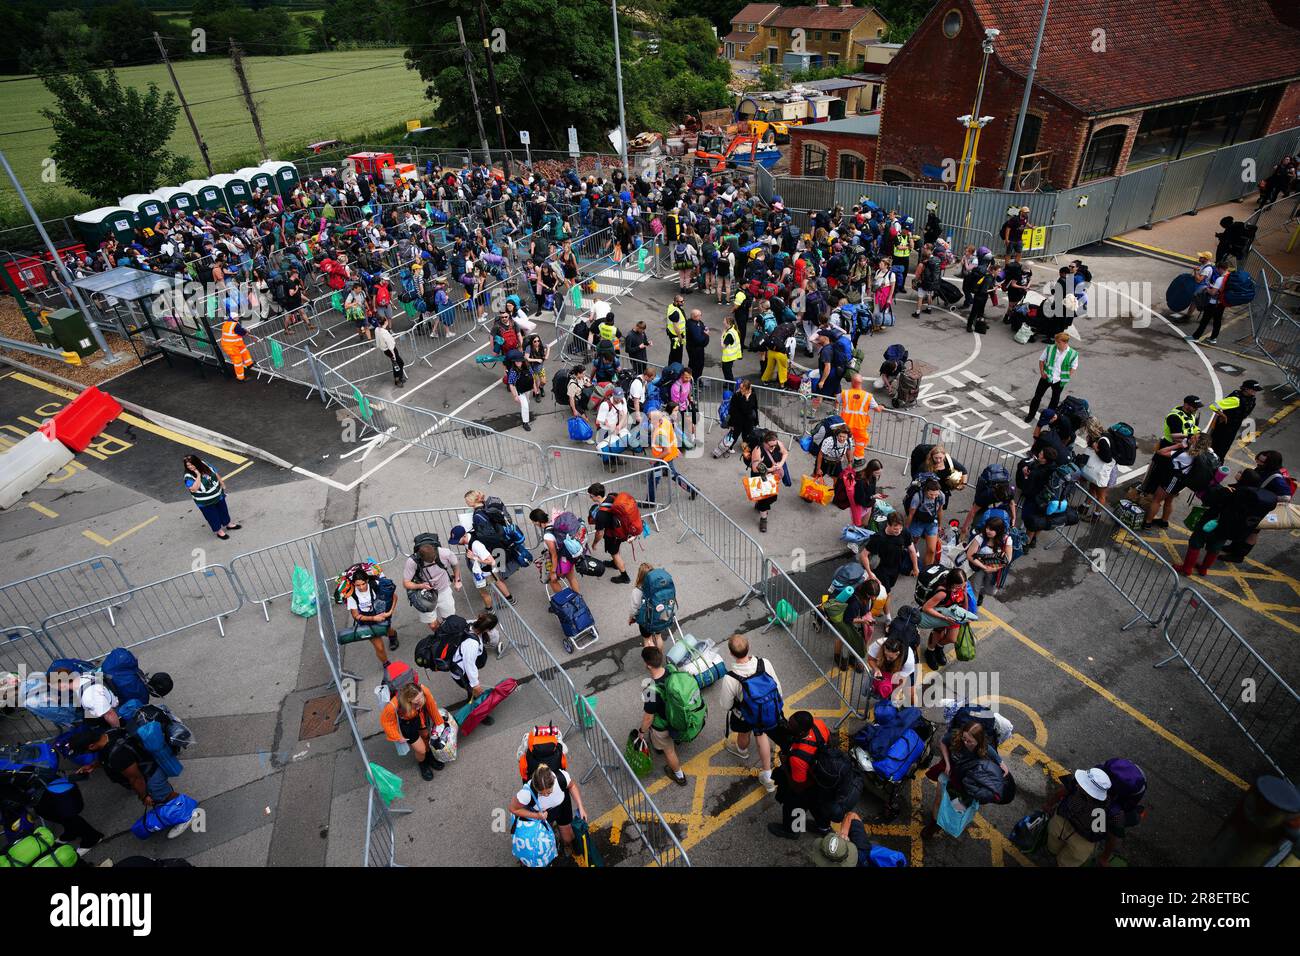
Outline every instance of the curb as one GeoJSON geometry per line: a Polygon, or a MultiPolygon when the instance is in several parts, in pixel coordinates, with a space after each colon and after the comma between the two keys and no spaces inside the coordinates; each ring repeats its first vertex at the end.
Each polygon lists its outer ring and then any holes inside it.
{"type": "MultiPolygon", "coordinates": [[[[114,397],[124,409],[174,431],[184,436],[219,446],[227,450],[246,454],[286,470],[292,470],[295,465],[265,450],[204,427],[161,413],[127,400],[114,397]]],[[[49,382],[80,393],[87,387],[58,375],[12,359],[8,356],[0,356],[0,363],[49,382]]],[[[105,391],[111,390],[111,383],[105,382],[105,391]]]]}

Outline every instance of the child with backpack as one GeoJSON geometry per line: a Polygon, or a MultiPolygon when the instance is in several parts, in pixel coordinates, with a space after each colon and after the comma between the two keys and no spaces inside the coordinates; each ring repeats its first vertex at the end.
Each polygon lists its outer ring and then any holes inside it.
{"type": "Polygon", "coordinates": [[[747,763],[750,755],[748,747],[751,733],[757,746],[760,765],[759,783],[770,794],[777,788],[772,779],[772,746],[769,734],[784,722],[782,690],[771,661],[750,655],[749,640],[743,634],[734,634],[728,641],[728,650],[734,662],[721,682],[723,706],[727,712],[727,733],[735,732],[737,736],[734,747],[729,739],[723,748],[747,763]]]}
{"type": "Polygon", "coordinates": [[[645,646],[640,654],[651,681],[643,693],[643,716],[638,732],[640,738],[665,757],[665,773],[676,785],[685,787],[688,782],[681,768],[681,762],[676,749],[676,742],[688,743],[698,736],[707,718],[707,708],[695,677],[666,664],[663,652],[656,646],[645,646]]]}

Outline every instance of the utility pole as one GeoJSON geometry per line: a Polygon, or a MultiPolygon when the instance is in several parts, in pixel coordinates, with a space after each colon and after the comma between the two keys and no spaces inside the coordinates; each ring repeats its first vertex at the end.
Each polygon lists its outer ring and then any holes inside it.
{"type": "Polygon", "coordinates": [[[105,339],[94,317],[94,313],[83,299],[80,292],[74,284],[74,279],[68,271],[27,197],[2,150],[0,150],[0,163],[29,216],[50,255],[53,264],[62,277],[69,291],[82,313],[96,343],[104,353],[104,365],[112,364],[121,360],[112,350],[105,339]]]}
{"type": "Polygon", "coordinates": [[[1009,191],[1013,188],[1013,181],[1019,157],[1018,155],[1025,121],[1048,17],[1050,0],[1044,0],[1042,13],[1028,71],[1020,109],[1014,133],[1008,165],[1004,178],[1003,189],[1009,191]]]}
{"type": "Polygon", "coordinates": [[[213,175],[213,169],[206,144],[201,135],[176,77],[162,39],[155,30],[153,36],[158,46],[162,60],[167,69],[194,136],[209,176],[213,175]]]}
{"type": "Polygon", "coordinates": [[[259,119],[243,66],[241,50],[231,37],[229,40],[231,63],[242,92],[259,144],[263,161],[268,161],[269,157],[259,119]]]}
{"type": "Polygon", "coordinates": [[[481,144],[490,166],[490,148],[484,126],[474,78],[472,58],[465,39],[461,17],[457,16],[456,21],[469,85],[481,144]]]}
{"type": "MultiPolygon", "coordinates": [[[[503,116],[491,53],[490,43],[484,4],[483,0],[479,0],[478,7],[478,12],[486,60],[491,93],[494,101],[497,131],[503,154],[503,169],[505,177],[508,181],[511,175],[508,148],[504,127],[503,116]]],[[[491,167],[490,154],[488,166],[491,167]]]]}
{"type": "Polygon", "coordinates": [[[617,11],[617,0],[611,0],[614,34],[617,91],[619,112],[619,125],[621,145],[620,152],[625,181],[630,181],[628,158],[628,150],[621,69],[621,58],[617,11]]]}

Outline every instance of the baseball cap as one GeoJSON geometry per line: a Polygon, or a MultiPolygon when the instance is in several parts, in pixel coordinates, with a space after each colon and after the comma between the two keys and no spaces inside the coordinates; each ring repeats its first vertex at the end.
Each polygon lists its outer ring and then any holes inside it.
{"type": "Polygon", "coordinates": [[[1262,390],[1263,386],[1257,380],[1249,379],[1243,382],[1241,386],[1243,388],[1249,389],[1257,391],[1262,390]]]}
{"type": "Polygon", "coordinates": [[[1075,772],[1075,779],[1081,789],[1090,796],[1098,800],[1105,800],[1111,787],[1111,781],[1108,775],[1098,767],[1085,770],[1080,769],[1075,772]]]}
{"type": "Polygon", "coordinates": [[[464,526],[458,525],[450,529],[448,537],[449,543],[457,543],[466,535],[466,530],[464,526]]]}
{"type": "Polygon", "coordinates": [[[86,676],[82,680],[80,690],[81,705],[87,718],[101,718],[119,704],[118,700],[112,692],[102,683],[98,679],[86,676]]]}
{"type": "Polygon", "coordinates": [[[1183,401],[1184,404],[1190,404],[1198,408],[1203,406],[1203,402],[1195,395],[1186,395],[1183,401]]]}

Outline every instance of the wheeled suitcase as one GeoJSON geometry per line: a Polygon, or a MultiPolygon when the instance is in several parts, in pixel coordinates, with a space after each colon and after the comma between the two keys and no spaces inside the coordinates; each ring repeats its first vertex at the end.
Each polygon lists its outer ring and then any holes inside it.
{"type": "Polygon", "coordinates": [[[559,618],[565,639],[562,645],[567,654],[588,647],[595,643],[599,637],[594,618],[587,604],[581,595],[569,588],[565,588],[551,596],[549,610],[559,618]],[[582,637],[590,632],[590,638],[583,641],[582,637]]]}

